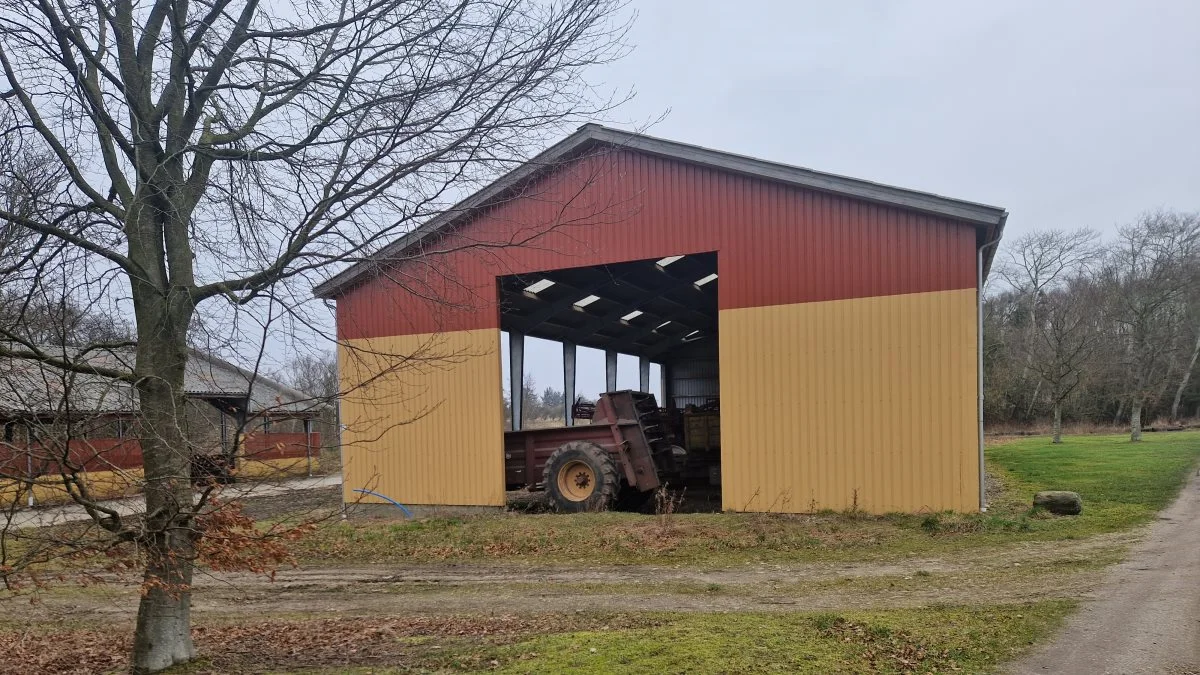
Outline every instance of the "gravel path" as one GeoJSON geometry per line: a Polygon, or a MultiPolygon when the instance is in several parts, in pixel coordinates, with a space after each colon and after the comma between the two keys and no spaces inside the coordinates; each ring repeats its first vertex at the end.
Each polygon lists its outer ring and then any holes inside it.
{"type": "MultiPolygon", "coordinates": [[[[274,496],[302,490],[310,490],[341,485],[341,473],[331,475],[306,478],[259,481],[241,484],[236,483],[224,489],[224,496],[241,498],[274,496]]],[[[44,527],[72,522],[89,520],[89,516],[82,506],[71,504],[61,506],[39,507],[31,509],[21,509],[11,513],[12,522],[8,523],[0,518],[0,527],[19,529],[31,527],[44,527]]],[[[103,501],[101,505],[113,509],[123,516],[144,512],[145,506],[144,497],[139,496],[126,499],[103,501]]]]}
{"type": "Polygon", "coordinates": [[[1054,673],[1063,675],[1142,674],[1200,675],[1200,477],[1193,477],[1174,504],[1162,513],[1144,541],[1135,547],[1127,561],[1112,568],[1087,602],[1053,642],[1012,667],[1014,675],[1054,673]]]}

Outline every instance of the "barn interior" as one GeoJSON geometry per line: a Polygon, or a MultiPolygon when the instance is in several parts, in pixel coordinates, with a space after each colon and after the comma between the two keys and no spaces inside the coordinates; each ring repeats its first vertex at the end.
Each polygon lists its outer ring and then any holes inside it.
{"type": "MultiPolygon", "coordinates": [[[[674,480],[682,483],[692,506],[720,507],[720,428],[717,253],[709,252],[594,266],[566,268],[498,278],[502,331],[508,332],[509,391],[511,410],[509,431],[520,431],[526,422],[522,382],[526,367],[526,336],[563,344],[563,427],[590,423],[588,402],[577,391],[577,354],[580,347],[603,350],[605,358],[605,391],[617,391],[617,363],[622,354],[638,359],[638,390],[646,393],[658,388],[663,395],[657,400],[670,442],[687,453],[674,480]],[[662,383],[651,383],[652,364],[658,364],[662,383]]],[[[506,483],[511,490],[536,481],[537,476],[526,477],[519,469],[507,471],[506,483]]]]}

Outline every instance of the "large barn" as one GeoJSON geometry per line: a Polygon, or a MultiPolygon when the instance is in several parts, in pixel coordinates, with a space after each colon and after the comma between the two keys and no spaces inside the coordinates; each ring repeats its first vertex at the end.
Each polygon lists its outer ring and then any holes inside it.
{"type": "Polygon", "coordinates": [[[662,412],[680,428],[676,441],[728,511],[799,511],[856,508],[871,512],[980,509],[982,505],[978,292],[1008,214],[999,208],[801,168],[588,124],[529,162],[316,289],[317,296],[335,299],[343,398],[341,408],[345,495],[357,500],[363,489],[410,505],[503,506],[507,489],[537,485],[542,476],[506,461],[505,437],[521,426],[521,396],[514,397],[510,423],[502,407],[502,330],[508,334],[510,370],[520,393],[524,335],[563,343],[566,424],[587,424],[572,418],[577,347],[605,349],[608,387],[614,390],[617,354],[638,357],[641,390],[648,391],[650,364],[659,364],[662,412]]]}

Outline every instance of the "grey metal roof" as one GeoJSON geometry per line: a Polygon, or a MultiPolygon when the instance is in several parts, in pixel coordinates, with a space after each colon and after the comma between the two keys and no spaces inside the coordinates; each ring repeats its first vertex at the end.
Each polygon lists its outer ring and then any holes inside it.
{"type": "MultiPolygon", "coordinates": [[[[379,268],[379,263],[398,256],[434,234],[457,223],[543,171],[564,161],[597,144],[630,149],[635,151],[772,181],[956,219],[976,226],[981,232],[983,242],[999,238],[1008,214],[1003,208],[813,170],[611,128],[596,124],[586,124],[569,136],[503,176],[496,181],[386,246],[369,259],[355,264],[314,288],[314,294],[322,299],[334,297],[379,268]]],[[[990,265],[995,246],[985,253],[985,268],[990,265]]]]}
{"type": "MultiPolygon", "coordinates": [[[[0,358],[0,416],[13,416],[21,414],[61,414],[69,411],[80,415],[133,412],[138,409],[136,392],[130,384],[100,375],[70,372],[30,359],[0,358]]],[[[313,396],[205,353],[190,349],[185,371],[184,394],[195,399],[232,399],[248,401],[247,410],[251,415],[264,412],[304,416],[317,414],[327,406],[313,396]]],[[[132,348],[89,351],[86,356],[86,363],[108,370],[132,371],[135,356],[132,348]]],[[[42,351],[52,356],[76,359],[80,353],[78,348],[40,347],[42,351]]]]}

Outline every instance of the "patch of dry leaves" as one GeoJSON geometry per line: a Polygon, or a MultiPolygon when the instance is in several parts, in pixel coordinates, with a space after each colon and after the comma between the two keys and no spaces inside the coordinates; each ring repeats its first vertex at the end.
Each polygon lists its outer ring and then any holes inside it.
{"type": "Polygon", "coordinates": [[[68,631],[0,631],[0,672],[36,675],[55,673],[86,674],[127,670],[127,658],[132,636],[93,630],[72,630],[68,631]]]}
{"type": "Polygon", "coordinates": [[[903,631],[897,631],[873,629],[866,625],[838,618],[823,634],[846,643],[860,644],[864,649],[860,657],[869,664],[870,672],[897,672],[905,674],[923,672],[944,673],[962,671],[948,650],[939,650],[931,648],[922,641],[903,631]]]}
{"type": "MultiPolygon", "coordinates": [[[[212,672],[255,672],[272,669],[332,666],[415,665],[432,647],[409,638],[477,639],[481,646],[532,635],[596,628],[617,629],[646,626],[655,623],[647,619],[622,615],[607,617],[549,614],[526,616],[348,617],[321,619],[271,619],[241,624],[196,626],[193,633],[197,650],[212,672]]],[[[71,674],[121,672],[127,670],[130,635],[83,629],[77,630],[0,631],[0,672],[18,672],[28,675],[71,674]]]]}

